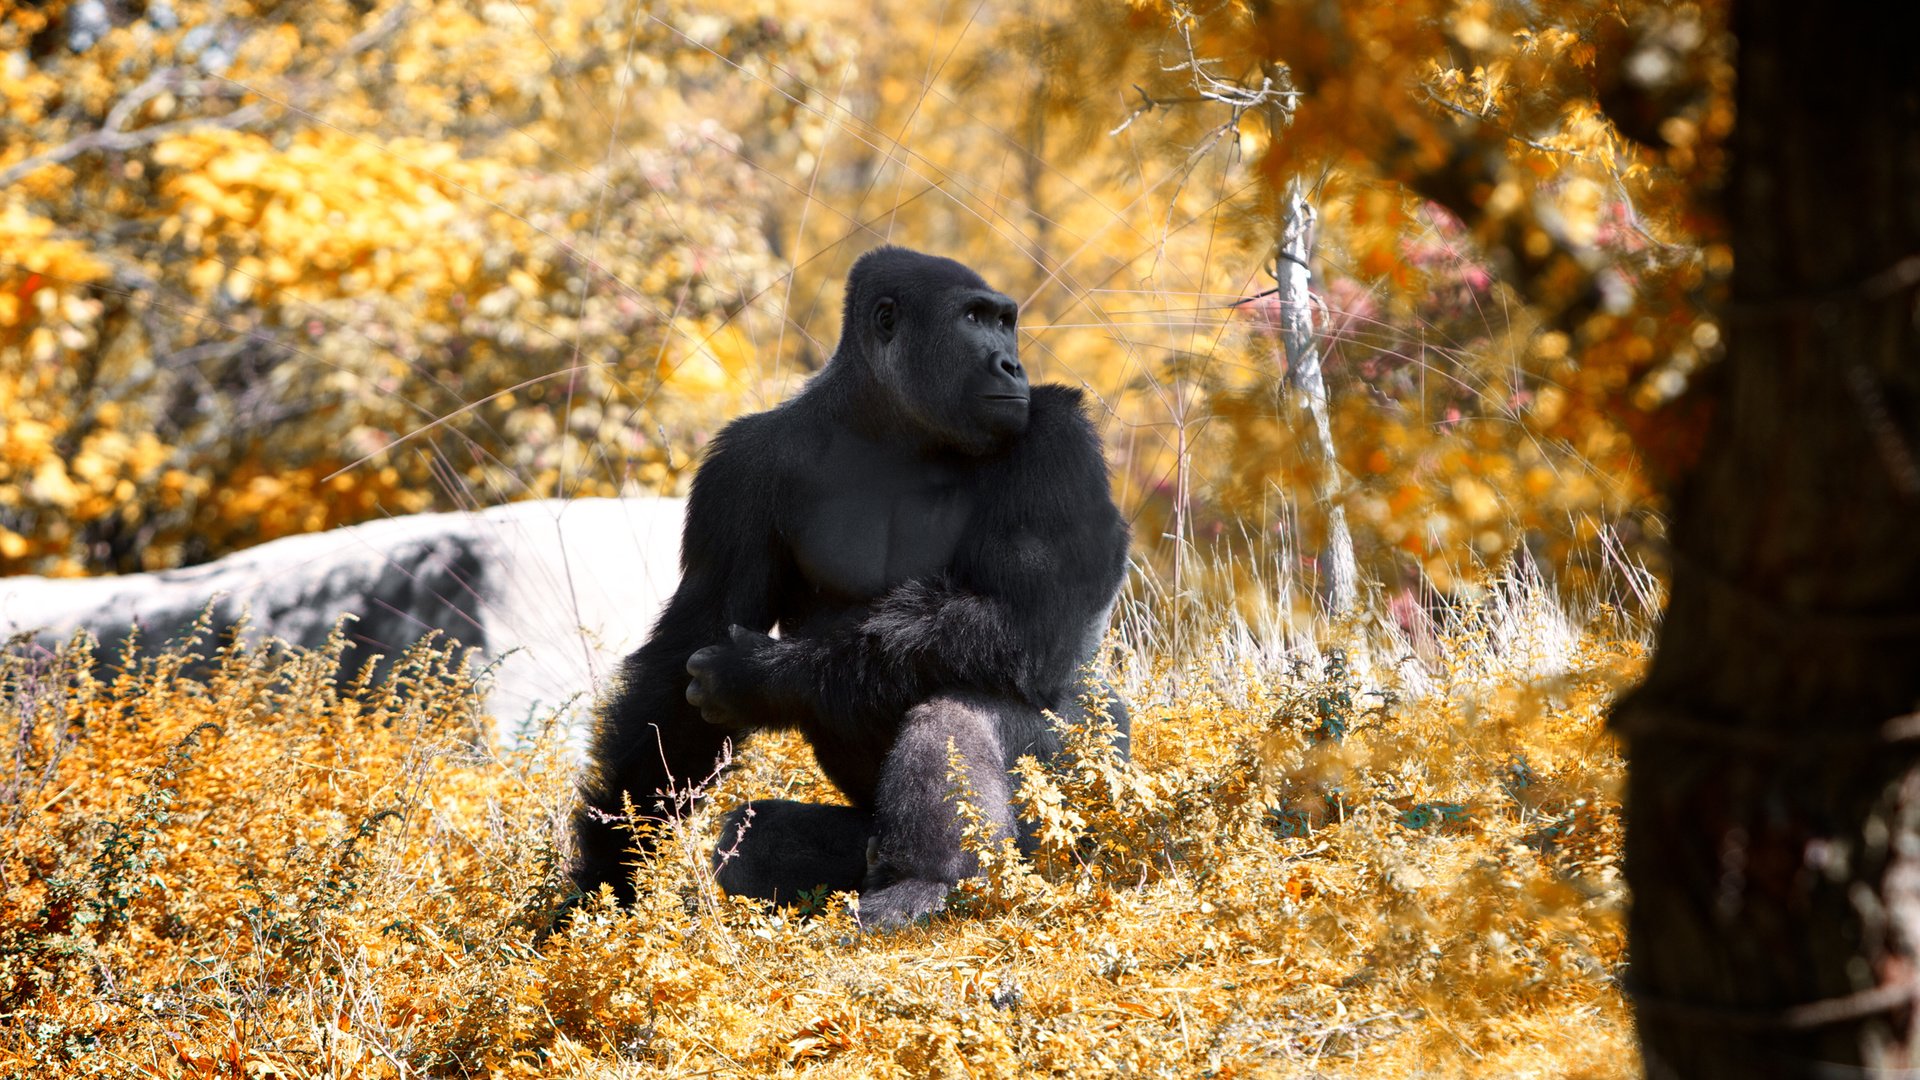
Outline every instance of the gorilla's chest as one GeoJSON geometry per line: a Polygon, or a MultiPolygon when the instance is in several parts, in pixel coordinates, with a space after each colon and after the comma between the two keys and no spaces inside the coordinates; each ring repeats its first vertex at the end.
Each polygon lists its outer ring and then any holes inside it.
{"type": "Polygon", "coordinates": [[[951,565],[971,518],[975,502],[964,478],[950,469],[868,453],[858,444],[831,447],[809,480],[794,492],[794,527],[789,534],[795,563],[811,587],[854,599],[866,599],[904,581],[942,571],[951,565]]]}

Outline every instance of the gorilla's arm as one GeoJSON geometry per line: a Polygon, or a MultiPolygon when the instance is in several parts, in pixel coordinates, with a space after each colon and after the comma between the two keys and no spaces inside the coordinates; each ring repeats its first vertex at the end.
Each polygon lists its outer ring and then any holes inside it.
{"type": "Polygon", "coordinates": [[[709,721],[727,727],[786,728],[810,724],[850,732],[872,725],[892,726],[906,709],[938,689],[965,687],[999,692],[1038,702],[1045,675],[1017,645],[1022,612],[1002,600],[973,591],[945,575],[903,583],[874,603],[863,618],[827,631],[776,639],[735,626],[727,645],[703,649],[688,665],[696,677],[689,698],[700,703],[709,721]]]}
{"type": "Polygon", "coordinates": [[[623,797],[651,817],[660,793],[704,779],[712,770],[728,733],[706,722],[686,697],[688,657],[698,649],[726,639],[730,624],[762,630],[771,626],[770,595],[773,571],[770,468],[762,463],[765,446],[749,417],[728,426],[713,440],[694,479],[683,528],[681,582],[644,645],[624,660],[613,696],[599,709],[574,824],[578,850],[572,878],[584,892],[611,883],[623,902],[631,898],[624,861],[634,841],[622,823],[623,797]]]}
{"type": "Polygon", "coordinates": [[[1127,530],[1111,500],[1097,435],[1080,410],[1078,391],[1039,385],[1033,393],[1033,422],[1017,451],[983,483],[980,525],[948,574],[904,582],[870,604],[863,618],[821,633],[775,640],[747,632],[695,659],[694,668],[711,677],[715,696],[732,702],[726,712],[759,726],[813,725],[855,736],[897,725],[905,711],[942,690],[966,688],[1010,695],[1039,707],[1056,707],[1100,633],[1126,565],[1127,530]]]}

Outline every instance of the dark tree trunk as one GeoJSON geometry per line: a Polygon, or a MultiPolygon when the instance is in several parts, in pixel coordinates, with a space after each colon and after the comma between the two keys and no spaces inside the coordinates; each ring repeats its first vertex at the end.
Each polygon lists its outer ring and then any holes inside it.
{"type": "Polygon", "coordinates": [[[1920,72],[1909,8],[1766,1],[1737,3],[1738,118],[1725,205],[1736,266],[1716,418],[1700,463],[1674,501],[1672,598],[1647,680],[1614,714],[1628,745],[1626,873],[1632,890],[1629,973],[1649,1077],[1875,1076],[1820,1066],[1920,1067],[1920,717],[1920,310],[1920,72]]]}

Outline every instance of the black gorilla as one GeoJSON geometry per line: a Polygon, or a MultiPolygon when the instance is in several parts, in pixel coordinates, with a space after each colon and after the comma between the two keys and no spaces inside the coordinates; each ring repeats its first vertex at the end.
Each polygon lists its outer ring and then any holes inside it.
{"type": "MultiPolygon", "coordinates": [[[[1015,830],[1007,769],[1020,755],[1054,756],[1062,743],[1041,710],[1075,714],[1080,673],[1101,640],[1124,571],[1129,535],[1111,496],[1100,445],[1075,388],[1030,384],[1017,356],[1016,305],[959,262],[885,246],[859,258],[848,278],[841,343],[829,364],[790,402],[731,422],[712,442],[693,484],[682,542],[683,580],[648,641],[625,661],[618,690],[602,709],[575,826],[579,852],[572,877],[584,892],[606,883],[629,901],[628,833],[618,824],[624,794],[643,812],[658,812],[658,794],[710,774],[725,739],[758,729],[799,728],[851,808],[761,801],[736,848],[744,807],[728,818],[715,868],[728,892],[786,901],[817,885],[859,890],[862,925],[891,928],[939,908],[952,885],[977,870],[949,798],[949,744],[963,756],[974,793],[1006,836],[1015,830]]],[[[1125,753],[1126,714],[1114,707],[1125,753]]]]}

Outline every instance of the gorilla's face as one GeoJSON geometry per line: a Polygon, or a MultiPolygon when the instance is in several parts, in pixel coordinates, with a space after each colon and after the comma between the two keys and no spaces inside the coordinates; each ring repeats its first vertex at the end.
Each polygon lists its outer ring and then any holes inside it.
{"type": "Polygon", "coordinates": [[[990,453],[1027,429],[1030,387],[1018,354],[1017,305],[958,262],[892,249],[882,266],[871,255],[856,267],[856,279],[871,269],[879,279],[855,280],[855,294],[867,290],[867,349],[876,376],[890,391],[909,421],[938,444],[972,454],[990,453]]]}

